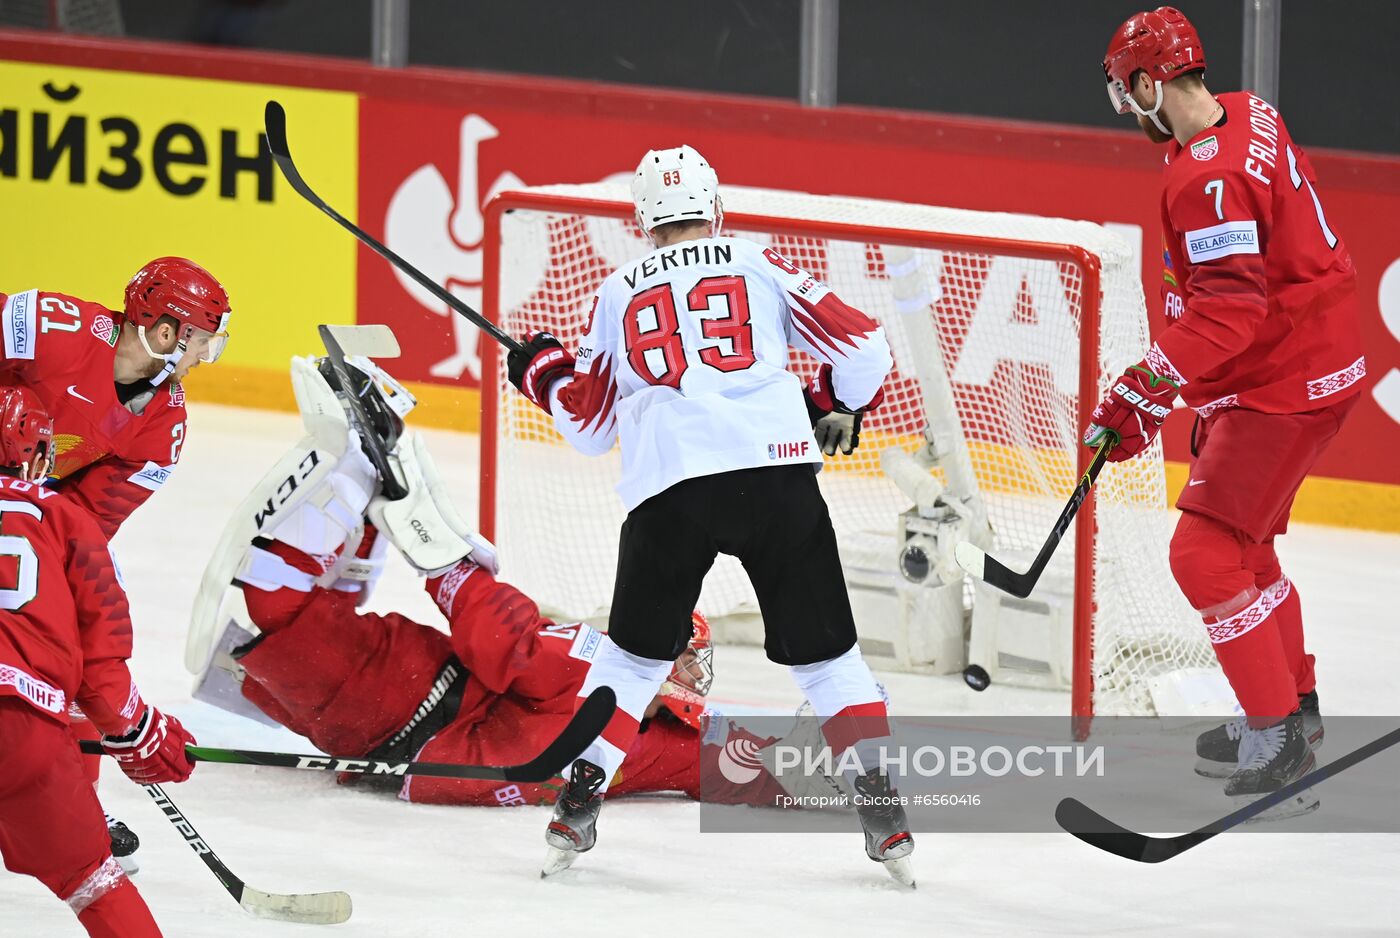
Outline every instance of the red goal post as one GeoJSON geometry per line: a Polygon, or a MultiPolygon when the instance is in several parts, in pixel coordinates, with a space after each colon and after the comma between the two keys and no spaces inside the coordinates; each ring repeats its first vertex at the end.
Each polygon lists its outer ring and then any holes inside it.
{"type": "MultiPolygon", "coordinates": [[[[921,212],[942,213],[958,226],[980,228],[985,217],[995,227],[1032,228],[1054,223],[1077,235],[1101,227],[1080,223],[847,199],[833,199],[789,193],[726,189],[725,232],[770,238],[779,251],[814,254],[792,258],[812,270],[839,241],[848,255],[863,245],[870,277],[890,276],[887,259],[895,248],[909,248],[915,257],[938,257],[950,286],[934,283],[938,296],[962,292],[959,309],[975,307],[976,277],[983,276],[985,292],[999,258],[1035,262],[1035,270],[1059,271],[1041,293],[1072,295],[1079,350],[1072,396],[1061,385],[1056,396],[1062,403],[1054,455],[1064,475],[1062,492],[1036,492],[1061,504],[1093,453],[1077,443],[1077,432],[1087,423],[1103,383],[1113,377],[1109,370],[1129,362],[1106,362],[1100,332],[1103,303],[1102,252],[1080,243],[923,226],[921,212]],[[916,225],[898,226],[870,222],[902,213],[921,219],[916,225]],[[948,273],[951,258],[964,265],[967,283],[948,273]],[[779,214],[761,211],[769,201],[790,209],[779,214]],[[831,215],[859,215],[853,220],[831,215]]],[[[632,222],[633,208],[623,187],[602,185],[560,186],[501,192],[485,209],[483,313],[513,333],[529,326],[555,331],[567,345],[576,342],[593,292],[624,251],[649,249],[643,241],[628,246],[626,230],[630,226],[633,238],[640,233],[632,222]],[[539,217],[531,229],[532,248],[511,242],[502,229],[508,218],[539,217]],[[598,263],[587,241],[615,237],[624,248],[612,248],[608,263],[598,263]],[[510,298],[503,310],[503,283],[510,298]]],[[[553,428],[519,427],[522,416],[511,416],[512,396],[504,380],[504,355],[495,343],[482,339],[480,526],[485,537],[505,541],[506,576],[533,596],[554,583],[548,571],[521,570],[526,582],[517,582],[510,530],[516,515],[533,510],[526,504],[501,503],[502,459],[510,459],[508,478],[531,473],[542,492],[553,486],[552,476],[582,472],[587,457],[573,455],[561,463],[540,461],[553,428]]],[[[1105,583],[1096,583],[1099,517],[1095,498],[1090,498],[1077,515],[1072,553],[1072,665],[1069,680],[1072,716],[1086,719],[1096,713],[1095,621],[1105,583]]],[[[571,526],[608,511],[602,500],[608,500],[621,518],[616,495],[604,486],[602,491],[576,490],[565,523],[571,526]]],[[[540,602],[550,612],[580,619],[605,613],[593,599],[574,605],[568,599],[540,602]]],[[[597,553],[615,558],[616,523],[592,530],[597,553]]],[[[1143,319],[1139,333],[1146,334],[1137,270],[1130,271],[1137,298],[1133,314],[1143,319]]],[[[1045,429],[1032,427],[1029,443],[1017,450],[1045,448],[1045,429]]],[[[959,422],[971,433],[987,433],[972,426],[981,420],[963,420],[965,395],[959,390],[959,422]]],[[[549,543],[521,544],[523,553],[555,554],[549,543]]],[[[561,576],[570,557],[557,555],[545,563],[561,576]]],[[[1181,661],[1163,658],[1182,667],[1204,663],[1195,652],[1181,661]]],[[[613,570],[600,565],[598,574],[610,594],[613,570]]],[[[863,308],[861,298],[848,296],[838,283],[832,285],[851,304],[863,308]]],[[[877,424],[872,439],[863,434],[863,450],[882,438],[877,424]]],[[[1050,381],[1027,366],[1028,383],[1050,381]]],[[[592,541],[578,544],[578,552],[592,556],[595,548],[592,541]]],[[[908,422],[887,440],[908,439],[908,422]]],[[[919,402],[904,405],[917,426],[919,402]]],[[[1037,525],[1036,543],[1049,532],[1049,522],[1037,525]]],[[[936,327],[943,329],[937,304],[930,305],[936,327]]],[[[1159,447],[1147,456],[1161,470],[1159,447]]],[[[823,487],[840,479],[824,472],[823,487]]],[[[1123,712],[1139,712],[1142,705],[1134,703],[1123,712]]],[[[1019,311],[1023,299],[1018,292],[1013,302],[1019,311]]],[[[1034,293],[1023,279],[1018,290],[1034,293]]],[[[828,503],[841,500],[828,489],[828,503]]],[[[1024,315],[1033,320],[1037,310],[1027,309],[1024,315]]]]}

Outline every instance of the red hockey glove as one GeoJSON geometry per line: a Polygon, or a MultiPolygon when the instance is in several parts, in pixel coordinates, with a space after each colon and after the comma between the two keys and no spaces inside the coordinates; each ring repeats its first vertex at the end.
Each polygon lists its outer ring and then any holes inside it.
{"type": "Polygon", "coordinates": [[[551,412],[549,389],[556,380],[572,376],[576,360],[553,335],[545,332],[530,332],[524,336],[521,349],[508,353],[508,376],[511,383],[528,399],[547,413],[551,412]]]}
{"type": "Polygon", "coordinates": [[[1178,385],[1166,378],[1156,375],[1143,361],[1130,368],[1116,381],[1092,413],[1092,420],[1083,437],[1085,445],[1097,448],[1107,432],[1117,438],[1106,458],[1112,462],[1122,461],[1136,456],[1149,446],[1158,434],[1178,393],[1178,385]]]}
{"type": "Polygon", "coordinates": [[[185,746],[195,744],[195,740],[175,717],[166,715],[153,707],[147,706],[136,726],[123,736],[104,735],[100,741],[104,751],[115,758],[123,772],[134,781],[144,784],[184,781],[189,777],[195,766],[185,751],[185,746]]]}
{"type": "Polygon", "coordinates": [[[851,454],[859,445],[859,433],[863,415],[877,409],[884,399],[884,391],[881,387],[868,404],[853,411],[835,398],[832,388],[832,365],[824,364],[804,389],[804,397],[819,449],[826,455],[834,455],[838,448],[845,455],[851,454]]]}

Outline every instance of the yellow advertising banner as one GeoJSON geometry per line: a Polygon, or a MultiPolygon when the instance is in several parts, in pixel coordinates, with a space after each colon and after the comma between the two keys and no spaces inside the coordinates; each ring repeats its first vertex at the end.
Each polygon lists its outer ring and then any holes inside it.
{"type": "Polygon", "coordinates": [[[353,220],[357,214],[358,104],[351,93],[51,65],[0,61],[0,278],[0,292],[37,288],[73,294],[120,310],[126,280],[147,261],[162,255],[186,256],[210,270],[228,288],[233,310],[229,348],[217,367],[190,381],[197,398],[202,384],[220,387],[212,398],[238,402],[232,383],[240,374],[248,378],[249,403],[266,403],[268,368],[278,371],[277,393],[288,395],[285,371],[289,356],[317,351],[316,323],[356,321],[356,243],[288,188],[272,161],[261,135],[265,101],[275,97],[296,117],[298,156],[316,167],[315,185],[328,201],[353,220]]]}

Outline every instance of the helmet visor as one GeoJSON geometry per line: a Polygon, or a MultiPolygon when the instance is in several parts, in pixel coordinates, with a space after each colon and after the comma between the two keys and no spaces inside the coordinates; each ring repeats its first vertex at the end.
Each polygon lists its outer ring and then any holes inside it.
{"type": "Polygon", "coordinates": [[[1127,87],[1121,79],[1110,79],[1107,83],[1107,92],[1112,106],[1117,114],[1121,115],[1130,113],[1134,110],[1131,96],[1127,87]]]}
{"type": "Polygon", "coordinates": [[[200,362],[209,364],[218,360],[227,345],[229,334],[227,330],[222,330],[216,333],[188,324],[182,331],[181,340],[189,354],[193,354],[200,362]]]}

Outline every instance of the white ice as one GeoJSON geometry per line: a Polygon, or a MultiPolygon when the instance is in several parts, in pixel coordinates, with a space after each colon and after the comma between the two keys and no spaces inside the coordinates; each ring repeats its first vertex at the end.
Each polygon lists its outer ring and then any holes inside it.
{"type": "MultiPolygon", "coordinates": [[[[599,846],[554,882],[538,880],[547,808],[486,809],[418,806],[335,786],[328,776],[270,768],[202,765],[190,782],[168,789],[207,841],[238,875],[263,891],[298,892],[344,889],[354,896],[355,914],[333,934],[401,938],[436,936],[822,935],[1395,934],[1400,928],[1400,835],[1223,836],[1163,865],[1138,865],[1094,850],[1064,834],[918,836],[916,893],[899,892],[862,852],[859,835],[701,835],[696,804],[665,796],[611,802],[601,817],[599,846]]],[[[174,478],[125,526],[116,543],[131,596],[137,636],[133,669],[146,696],[180,716],[204,744],[308,751],[307,743],[192,702],[182,656],[188,611],[206,558],[234,503],[301,432],[295,416],[195,404],[188,445],[174,478]]],[[[1301,590],[1326,713],[1400,714],[1400,629],[1391,587],[1400,568],[1400,536],[1298,526],[1280,543],[1284,566],[1301,590]]],[[[135,879],[168,937],[313,935],[317,927],[255,921],[233,903],[140,789],[107,767],[102,786],[103,804],[140,833],[142,872],[135,879]]],[[[995,686],[976,696],[957,679],[885,674],[897,710],[906,713],[1067,712],[1067,696],[995,686]]],[[[720,648],[715,696],[722,706],[791,708],[800,701],[787,676],[754,648],[720,648]]],[[[0,936],[81,936],[71,912],[35,881],[0,871],[0,936]]],[[[477,437],[429,431],[437,462],[455,485],[464,514],[475,516],[477,437]]],[[[407,569],[396,565],[386,575],[373,605],[439,621],[407,569]]]]}

